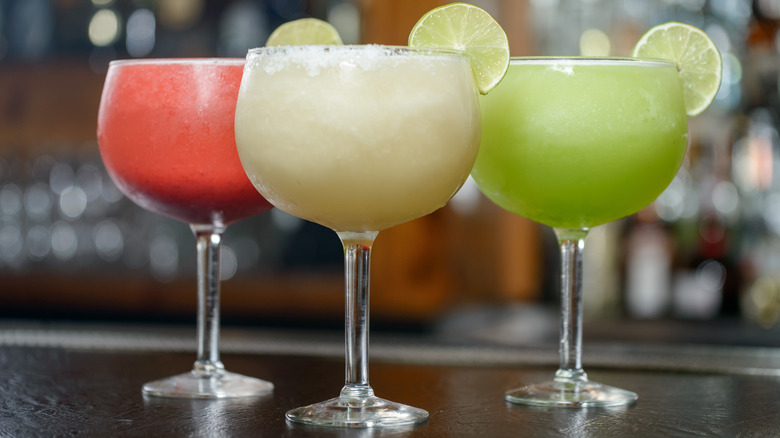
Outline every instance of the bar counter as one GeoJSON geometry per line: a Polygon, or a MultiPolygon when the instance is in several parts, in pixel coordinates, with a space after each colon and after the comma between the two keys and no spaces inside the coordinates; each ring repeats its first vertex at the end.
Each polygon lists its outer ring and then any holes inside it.
{"type": "Polygon", "coordinates": [[[228,370],[272,381],[275,385],[274,394],[259,398],[208,400],[165,399],[141,395],[142,383],[188,370],[195,359],[193,330],[177,327],[27,323],[0,323],[0,436],[95,437],[509,437],[610,436],[651,437],[665,436],[762,437],[780,436],[780,348],[659,344],[585,341],[584,365],[591,379],[639,393],[637,404],[623,408],[542,408],[512,405],[503,401],[504,390],[550,378],[558,362],[554,347],[523,347],[437,341],[414,335],[373,335],[371,347],[370,381],[378,396],[426,409],[430,414],[429,422],[415,427],[383,430],[365,429],[314,428],[286,423],[285,410],[336,396],[344,381],[343,338],[336,332],[225,328],[222,337],[222,358],[228,370]]]}

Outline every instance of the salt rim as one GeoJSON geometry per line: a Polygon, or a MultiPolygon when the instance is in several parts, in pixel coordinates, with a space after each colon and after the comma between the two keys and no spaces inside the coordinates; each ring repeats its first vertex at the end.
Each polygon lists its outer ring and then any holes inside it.
{"type": "Polygon", "coordinates": [[[291,65],[297,65],[305,68],[309,76],[316,76],[321,70],[340,65],[346,62],[352,67],[367,71],[376,68],[376,63],[391,57],[401,60],[421,56],[435,57],[439,59],[448,59],[468,61],[466,54],[457,50],[369,44],[363,45],[325,46],[321,45],[287,46],[277,46],[257,48],[249,50],[246,59],[248,64],[261,67],[268,74],[273,74],[283,70],[291,65]]]}

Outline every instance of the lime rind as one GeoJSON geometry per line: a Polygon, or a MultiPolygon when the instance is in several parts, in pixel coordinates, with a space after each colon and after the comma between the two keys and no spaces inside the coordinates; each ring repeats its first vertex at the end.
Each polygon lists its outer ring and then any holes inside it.
{"type": "Polygon", "coordinates": [[[343,43],[338,31],[328,22],[315,18],[304,18],[284,23],[276,28],[269,36],[265,46],[283,46],[306,45],[342,45],[343,43]]]}
{"type": "Polygon", "coordinates": [[[480,8],[466,3],[452,3],[434,9],[425,14],[412,29],[409,39],[409,46],[453,49],[463,51],[471,62],[477,87],[481,94],[486,94],[500,82],[506,73],[509,61],[509,44],[505,33],[499,24],[486,12],[480,8]]]}
{"type": "Polygon", "coordinates": [[[632,56],[650,58],[660,58],[672,60],[677,66],[683,88],[686,111],[689,116],[696,116],[708,108],[716,96],[721,84],[722,68],[722,57],[717,47],[707,34],[695,27],[687,24],[676,22],[669,22],[654,27],[647,31],[639,40],[633,50],[632,56]]]}

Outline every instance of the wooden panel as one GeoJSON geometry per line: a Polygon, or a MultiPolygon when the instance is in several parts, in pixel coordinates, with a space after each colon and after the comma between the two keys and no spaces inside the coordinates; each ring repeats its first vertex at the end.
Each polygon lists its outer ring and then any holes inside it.
{"type": "Polygon", "coordinates": [[[4,65],[0,72],[0,146],[13,146],[26,147],[48,143],[64,142],[78,144],[94,140],[96,136],[96,124],[98,108],[104,79],[104,75],[93,72],[85,64],[73,61],[30,65],[26,64],[16,64],[4,65]]]}
{"type": "Polygon", "coordinates": [[[362,28],[363,42],[369,44],[406,45],[408,40],[409,33],[421,16],[431,9],[450,2],[440,0],[366,0],[361,2],[362,14],[362,28]]]}

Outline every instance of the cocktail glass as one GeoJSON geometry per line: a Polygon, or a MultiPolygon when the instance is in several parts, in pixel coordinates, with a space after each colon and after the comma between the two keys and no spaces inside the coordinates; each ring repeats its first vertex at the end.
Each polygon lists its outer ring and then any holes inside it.
{"type": "Polygon", "coordinates": [[[261,48],[249,51],[236,110],[236,141],[243,166],[254,185],[274,206],[291,214],[334,229],[342,241],[345,254],[345,330],[346,380],[339,396],[327,401],[291,410],[285,415],[290,421],[315,425],[351,427],[371,427],[411,425],[427,420],[427,411],[377,398],[368,381],[369,281],[370,255],[374,238],[382,230],[427,214],[443,206],[454,195],[467,178],[478,152],[480,124],[477,93],[470,64],[462,54],[450,51],[369,45],[365,46],[310,46],[261,48]]]}
{"type": "Polygon", "coordinates": [[[505,398],[512,403],[564,406],[605,406],[630,404],[638,398],[635,393],[589,381],[581,363],[582,335],[582,253],[588,231],[593,227],[630,215],[651,203],[673,179],[683,160],[687,144],[687,121],[681,84],[674,64],[666,61],[628,58],[513,58],[503,82],[481,99],[483,126],[481,147],[472,175],[484,194],[504,209],[554,228],[560,246],[561,264],[561,315],[559,368],[552,381],[530,385],[507,392],[505,398]]]}
{"type": "Polygon", "coordinates": [[[243,172],[235,147],[233,120],[244,60],[190,59],[186,60],[123,60],[110,63],[100,103],[97,132],[101,156],[110,175],[122,192],[141,207],[189,224],[196,238],[198,279],[197,358],[191,372],[147,383],[142,387],[145,394],[157,396],[195,398],[216,398],[264,395],[274,390],[270,382],[226,371],[219,357],[220,295],[220,248],[222,235],[228,224],[270,209],[271,205],[258,194],[243,172]]]}

